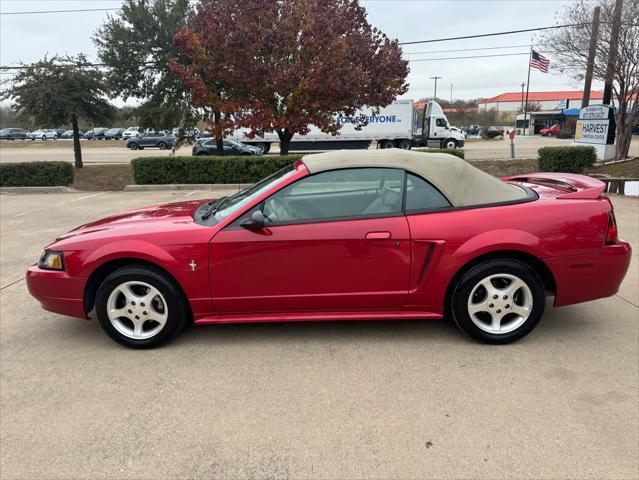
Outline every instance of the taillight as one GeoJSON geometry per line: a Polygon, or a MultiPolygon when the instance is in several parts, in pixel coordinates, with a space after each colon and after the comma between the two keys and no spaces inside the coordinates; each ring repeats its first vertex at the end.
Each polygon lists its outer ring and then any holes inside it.
{"type": "Polygon", "coordinates": [[[609,215],[609,219],[606,237],[606,244],[613,244],[617,243],[618,237],[618,230],[615,216],[613,211],[610,211],[609,215]]]}

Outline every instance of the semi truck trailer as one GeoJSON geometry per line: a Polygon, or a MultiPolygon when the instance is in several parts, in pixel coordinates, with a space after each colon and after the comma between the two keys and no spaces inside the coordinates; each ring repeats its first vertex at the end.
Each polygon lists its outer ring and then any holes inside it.
{"type": "MultiPolygon", "coordinates": [[[[373,108],[364,108],[351,117],[339,115],[334,119],[342,126],[337,136],[322,132],[319,128],[311,126],[308,135],[294,135],[290,147],[290,151],[303,151],[345,149],[366,149],[375,141],[378,148],[395,148],[410,149],[414,147],[459,148],[464,146],[465,136],[461,130],[450,125],[441,107],[437,102],[415,103],[411,100],[399,100],[375,113],[373,108]]],[[[260,137],[250,138],[246,137],[246,130],[242,129],[235,132],[234,139],[247,144],[261,147],[264,153],[268,153],[273,143],[278,143],[279,139],[276,133],[268,133],[260,137]]]]}

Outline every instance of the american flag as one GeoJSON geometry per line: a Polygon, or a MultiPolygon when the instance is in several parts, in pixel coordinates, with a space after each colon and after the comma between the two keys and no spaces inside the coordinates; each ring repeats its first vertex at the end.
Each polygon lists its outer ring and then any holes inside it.
{"type": "Polygon", "coordinates": [[[550,61],[542,55],[532,49],[532,54],[531,59],[530,66],[539,70],[544,73],[547,73],[550,63],[550,61]]]}

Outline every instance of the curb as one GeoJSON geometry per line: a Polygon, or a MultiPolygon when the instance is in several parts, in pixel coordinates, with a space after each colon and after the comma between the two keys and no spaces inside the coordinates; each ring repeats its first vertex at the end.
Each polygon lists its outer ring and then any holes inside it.
{"type": "Polygon", "coordinates": [[[82,193],[83,191],[75,189],[70,187],[60,186],[33,186],[29,187],[0,187],[0,193],[82,193]]]}
{"type": "Polygon", "coordinates": [[[201,190],[208,191],[229,189],[238,190],[238,191],[252,185],[250,184],[163,184],[159,185],[129,185],[125,186],[124,191],[135,192],[155,191],[178,190],[201,190]]]}

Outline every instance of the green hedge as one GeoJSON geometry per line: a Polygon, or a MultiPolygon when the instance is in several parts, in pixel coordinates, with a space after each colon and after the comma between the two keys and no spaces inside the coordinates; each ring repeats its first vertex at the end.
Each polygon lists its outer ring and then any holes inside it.
{"type": "Polygon", "coordinates": [[[574,138],[574,132],[570,129],[561,129],[557,136],[558,139],[567,139],[574,138]]]}
{"type": "Polygon", "coordinates": [[[540,171],[553,172],[576,173],[582,173],[585,167],[592,166],[596,161],[596,155],[595,148],[591,146],[566,146],[564,147],[543,147],[538,150],[539,162],[539,167],[540,171]]]}
{"type": "Polygon", "coordinates": [[[141,157],[131,161],[135,182],[139,184],[166,184],[253,183],[300,159],[303,155],[289,155],[285,156],[187,156],[161,157],[141,157]]]}
{"type": "Polygon", "coordinates": [[[413,150],[415,151],[429,153],[444,153],[453,155],[463,159],[465,158],[465,152],[462,148],[456,149],[450,149],[428,148],[414,148],[413,150]]]}
{"type": "Polygon", "coordinates": [[[41,161],[37,162],[11,163],[0,164],[0,187],[41,186],[67,186],[73,183],[74,177],[74,168],[71,163],[56,161],[41,161]]]}

